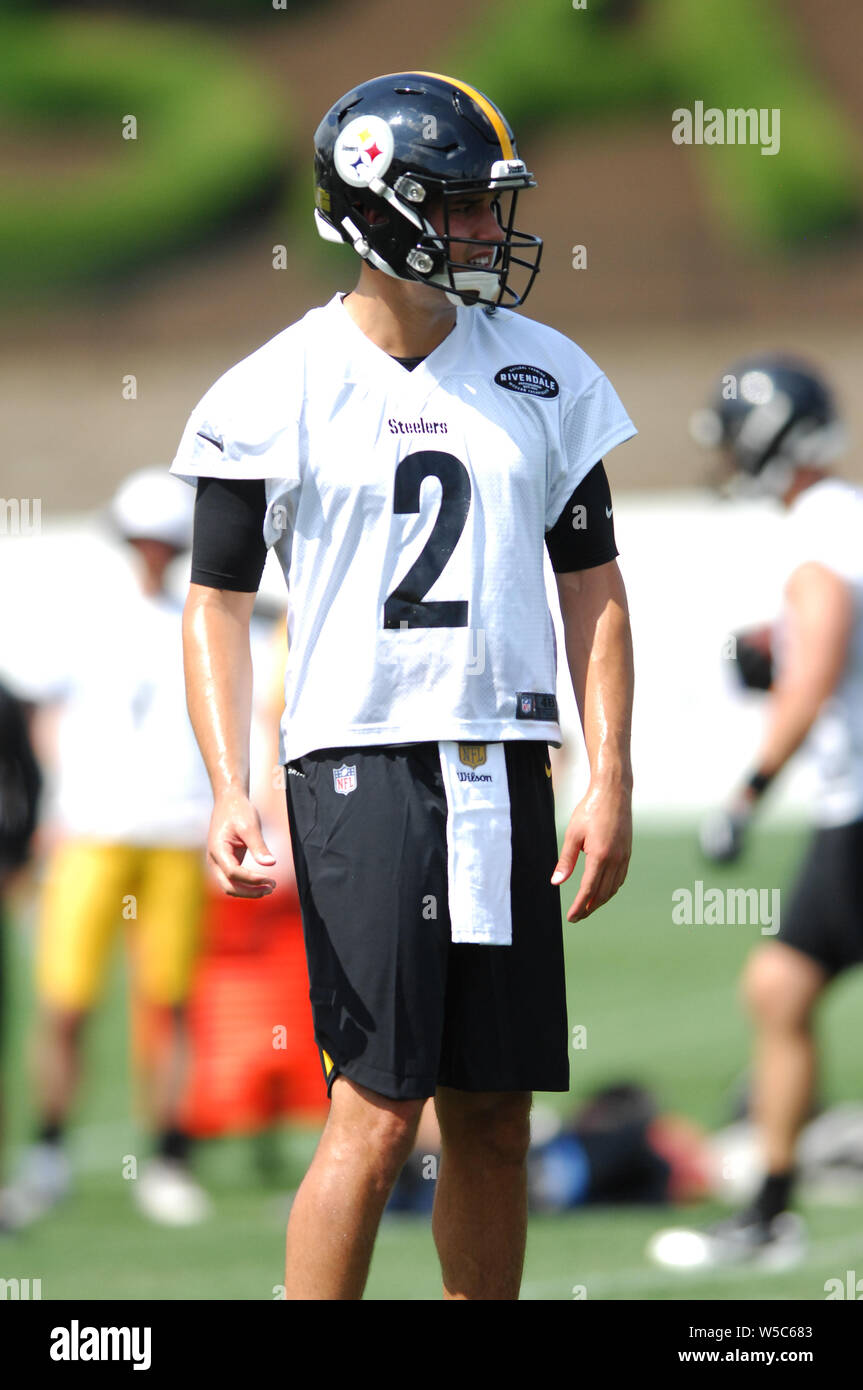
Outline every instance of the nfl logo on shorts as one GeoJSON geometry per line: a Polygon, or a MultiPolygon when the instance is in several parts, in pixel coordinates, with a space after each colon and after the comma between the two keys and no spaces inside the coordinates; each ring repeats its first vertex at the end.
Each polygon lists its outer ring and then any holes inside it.
{"type": "Polygon", "coordinates": [[[343,765],[333,770],[334,787],[337,794],[347,795],[357,787],[357,777],[356,766],[343,765]]]}

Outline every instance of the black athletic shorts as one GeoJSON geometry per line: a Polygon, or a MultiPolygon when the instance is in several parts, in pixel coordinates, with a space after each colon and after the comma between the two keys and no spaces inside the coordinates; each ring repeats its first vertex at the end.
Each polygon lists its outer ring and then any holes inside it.
{"type": "Polygon", "coordinates": [[[820,965],[832,976],[863,961],[863,820],[839,826],[823,828],[815,833],[794,890],[788,912],[784,913],[776,939],[801,951],[820,965]]]}
{"type": "Polygon", "coordinates": [[[287,803],[305,936],[315,1034],[329,1088],[340,1074],[384,1096],[400,1100],[430,1097],[439,1085],[474,1092],[570,1089],[560,890],[550,884],[558,854],[547,744],[539,741],[509,741],[504,744],[511,812],[512,866],[510,882],[512,945],[452,944],[447,897],[447,804],[437,743],[318,750],[286,765],[287,803]],[[356,769],[356,788],[346,795],[334,791],[334,770],[345,764],[356,769]]]}

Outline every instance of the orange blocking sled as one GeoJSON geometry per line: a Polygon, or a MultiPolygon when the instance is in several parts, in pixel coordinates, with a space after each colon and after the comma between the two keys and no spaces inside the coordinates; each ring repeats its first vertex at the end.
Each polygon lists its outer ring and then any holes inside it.
{"type": "MultiPolygon", "coordinates": [[[[324,1121],[329,1104],[314,1035],[300,911],[295,889],[277,889],[270,897],[254,900],[233,899],[213,888],[205,912],[203,945],[188,1006],[190,1061],[178,1121],[189,1134],[201,1138],[260,1131],[281,1119],[324,1121]]],[[[137,1001],[134,1012],[135,1053],[140,1061],[152,1056],[164,1027],[137,1001]]]]}

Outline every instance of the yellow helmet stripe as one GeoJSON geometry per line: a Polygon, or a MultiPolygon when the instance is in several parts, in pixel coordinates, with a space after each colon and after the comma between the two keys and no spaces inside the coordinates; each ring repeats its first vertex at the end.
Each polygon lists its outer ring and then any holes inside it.
{"type": "Polygon", "coordinates": [[[508,160],[514,157],[513,147],[500,113],[497,109],[484,95],[468,84],[461,81],[442,74],[417,70],[416,75],[433,77],[451,84],[471,97],[480,107],[486,115],[493,127],[501,145],[502,157],[508,160]]]}

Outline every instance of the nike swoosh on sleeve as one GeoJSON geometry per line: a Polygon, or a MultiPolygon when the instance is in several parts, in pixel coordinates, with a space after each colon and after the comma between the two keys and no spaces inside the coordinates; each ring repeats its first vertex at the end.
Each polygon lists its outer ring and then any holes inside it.
{"type": "Polygon", "coordinates": [[[224,452],[224,442],[220,439],[214,438],[199,431],[197,433],[197,437],[201,438],[218,448],[220,452],[224,452]]]}

